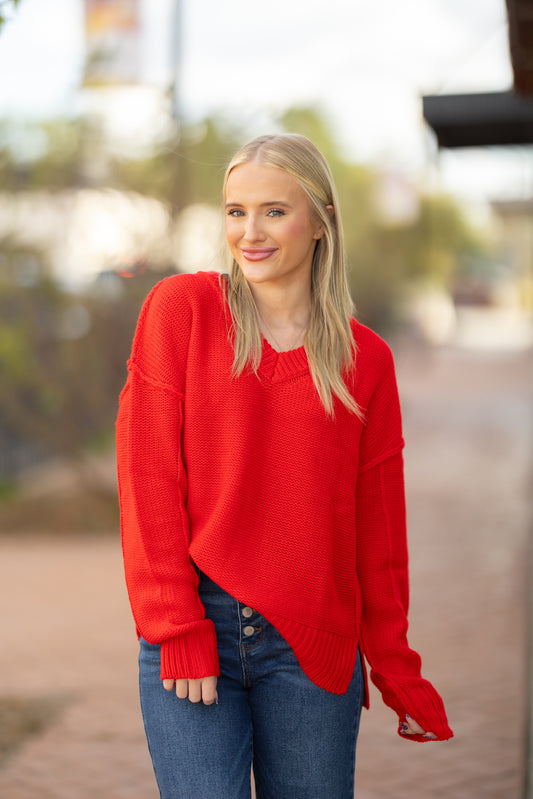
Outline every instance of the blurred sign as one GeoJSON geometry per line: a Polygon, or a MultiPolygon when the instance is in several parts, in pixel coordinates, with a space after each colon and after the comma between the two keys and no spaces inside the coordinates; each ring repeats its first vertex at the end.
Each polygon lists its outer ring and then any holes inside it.
{"type": "Polygon", "coordinates": [[[85,0],[85,24],[87,47],[87,56],[83,86],[101,86],[130,84],[139,82],[140,27],[139,0],[85,0]]]}

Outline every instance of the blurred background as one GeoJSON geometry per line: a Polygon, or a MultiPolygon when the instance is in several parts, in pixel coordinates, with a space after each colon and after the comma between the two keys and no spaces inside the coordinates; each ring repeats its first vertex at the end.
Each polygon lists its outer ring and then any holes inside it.
{"type": "Polygon", "coordinates": [[[151,286],[174,272],[225,269],[220,191],[225,165],[238,146],[259,132],[292,131],[308,135],[329,159],[339,190],[357,318],[383,335],[395,351],[406,426],[413,582],[413,634],[449,702],[450,719],[462,741],[413,755],[405,776],[406,744],[393,737],[393,720],[375,707],[362,734],[358,799],[408,796],[415,787],[423,797],[529,797],[529,573],[531,402],[533,324],[533,14],[527,0],[375,0],[239,3],[234,0],[0,0],[0,579],[7,646],[0,659],[5,685],[0,696],[0,794],[8,799],[37,797],[156,796],[134,699],[134,637],[122,584],[113,441],[115,417],[137,314],[151,286]]]}

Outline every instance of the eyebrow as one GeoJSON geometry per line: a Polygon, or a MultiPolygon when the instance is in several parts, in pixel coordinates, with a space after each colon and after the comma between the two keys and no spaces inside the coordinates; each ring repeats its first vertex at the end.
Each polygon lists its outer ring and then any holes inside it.
{"type": "MultiPolygon", "coordinates": [[[[285,208],[289,208],[293,207],[288,203],[283,201],[270,201],[264,202],[258,206],[262,208],[265,207],[276,206],[280,206],[285,208]]],[[[242,207],[242,203],[229,201],[225,206],[226,208],[231,207],[242,207]]]]}

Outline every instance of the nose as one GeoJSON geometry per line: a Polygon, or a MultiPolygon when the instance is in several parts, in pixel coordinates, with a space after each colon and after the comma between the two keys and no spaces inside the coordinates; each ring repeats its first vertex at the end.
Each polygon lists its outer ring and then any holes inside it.
{"type": "Polygon", "coordinates": [[[260,241],[264,241],[265,237],[259,217],[255,214],[249,213],[246,219],[244,234],[244,239],[249,242],[260,241]]]}

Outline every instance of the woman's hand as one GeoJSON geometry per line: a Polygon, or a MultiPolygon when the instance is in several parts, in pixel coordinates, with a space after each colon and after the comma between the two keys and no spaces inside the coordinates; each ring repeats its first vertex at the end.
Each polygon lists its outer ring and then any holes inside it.
{"type": "Polygon", "coordinates": [[[217,676],[209,676],[209,677],[198,679],[180,679],[176,680],[170,679],[163,679],[163,685],[166,691],[171,691],[175,689],[177,697],[181,699],[188,699],[194,703],[202,702],[206,705],[218,704],[217,683],[217,676]]]}
{"type": "Polygon", "coordinates": [[[406,714],[406,721],[400,723],[401,731],[400,729],[401,734],[406,735],[412,735],[421,734],[425,738],[429,740],[433,740],[438,737],[432,732],[425,732],[416,721],[406,714]]]}

